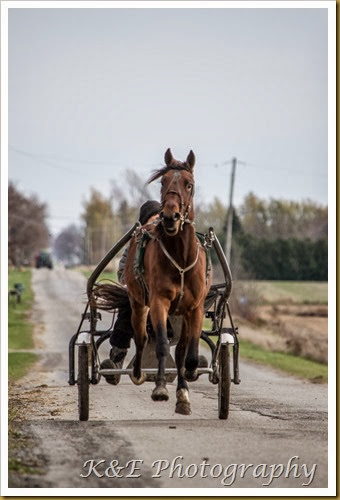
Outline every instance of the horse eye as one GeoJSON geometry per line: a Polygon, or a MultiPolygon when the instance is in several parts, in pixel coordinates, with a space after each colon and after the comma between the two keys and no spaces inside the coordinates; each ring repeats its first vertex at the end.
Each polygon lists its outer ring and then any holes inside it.
{"type": "Polygon", "coordinates": [[[190,191],[192,189],[193,185],[194,184],[189,183],[186,187],[187,190],[190,191]]]}

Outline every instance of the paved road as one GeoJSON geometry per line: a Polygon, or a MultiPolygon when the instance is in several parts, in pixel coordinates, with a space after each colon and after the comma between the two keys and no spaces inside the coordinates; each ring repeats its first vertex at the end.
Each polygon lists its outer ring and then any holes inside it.
{"type": "Polygon", "coordinates": [[[27,429],[35,445],[29,452],[35,454],[44,474],[25,477],[19,486],[30,488],[234,488],[327,488],[327,386],[308,383],[251,363],[241,362],[241,385],[232,387],[231,415],[227,421],[220,421],[217,416],[217,388],[204,376],[190,386],[192,413],[189,417],[175,414],[175,384],[169,386],[170,400],[166,402],[153,402],[150,397],[153,384],[147,383],[137,388],[126,375],[117,387],[109,386],[103,379],[99,385],[90,387],[90,421],[79,423],[77,413],[77,388],[68,386],[68,341],[77,328],[85,303],[85,280],[79,273],[60,268],[52,271],[42,269],[33,271],[33,285],[36,301],[35,314],[37,351],[42,354],[41,360],[16,389],[17,395],[25,409],[27,429]]]}

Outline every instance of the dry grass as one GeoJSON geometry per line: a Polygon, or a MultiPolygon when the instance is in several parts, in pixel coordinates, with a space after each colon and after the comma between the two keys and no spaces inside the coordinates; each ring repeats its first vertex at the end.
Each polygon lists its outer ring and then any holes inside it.
{"type": "Polygon", "coordinates": [[[271,352],[281,352],[291,354],[314,361],[327,364],[328,354],[328,306],[324,303],[327,295],[327,284],[323,283],[266,282],[242,281],[235,284],[231,304],[233,314],[239,318],[241,337],[271,352]],[[240,299],[246,297],[246,301],[240,299]]]}
{"type": "Polygon", "coordinates": [[[250,285],[254,286],[264,302],[272,304],[322,304],[327,305],[328,301],[328,282],[286,281],[245,281],[250,285]]]}
{"type": "Polygon", "coordinates": [[[239,317],[243,318],[252,323],[257,323],[258,318],[259,314],[259,308],[261,305],[262,300],[257,287],[254,282],[240,281],[235,281],[233,284],[232,294],[230,299],[230,303],[233,313],[239,317]]]}
{"type": "Polygon", "coordinates": [[[303,317],[296,315],[288,315],[280,315],[276,316],[280,335],[286,342],[287,352],[318,362],[327,363],[328,357],[328,317],[317,317],[313,315],[303,317]]]}

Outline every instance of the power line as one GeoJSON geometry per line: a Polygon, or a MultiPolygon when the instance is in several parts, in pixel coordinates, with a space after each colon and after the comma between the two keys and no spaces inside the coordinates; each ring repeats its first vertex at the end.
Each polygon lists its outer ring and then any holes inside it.
{"type": "MultiPolygon", "coordinates": [[[[50,155],[44,155],[40,153],[33,153],[13,145],[9,145],[9,150],[22,155],[42,162],[56,169],[61,169],[77,175],[84,175],[84,173],[78,170],[56,164],[52,162],[74,163],[86,165],[96,165],[119,166],[126,168],[148,167],[152,168],[156,167],[159,168],[162,164],[150,164],[138,162],[135,166],[128,165],[119,161],[88,160],[72,158],[57,157],[50,155]]],[[[252,167],[260,170],[275,171],[275,173],[282,172],[288,172],[295,175],[299,175],[326,178],[324,174],[313,172],[309,172],[283,167],[257,165],[251,162],[238,161],[238,164],[247,167],[252,167]]],[[[230,164],[231,160],[230,161],[214,163],[214,167],[217,168],[220,166],[230,164]]],[[[206,167],[211,167],[211,165],[206,165],[206,167]]],[[[201,168],[205,166],[200,164],[201,168]]],[[[105,178],[104,180],[109,180],[111,179],[105,178]]]]}
{"type": "MultiPolygon", "coordinates": [[[[296,175],[302,175],[306,177],[311,176],[326,178],[327,177],[323,174],[314,172],[307,172],[299,170],[286,168],[287,167],[282,167],[278,168],[275,166],[268,167],[270,166],[257,165],[253,163],[237,161],[239,162],[237,163],[246,167],[254,167],[255,169],[271,171],[272,173],[275,172],[275,174],[279,172],[288,172],[292,173],[296,175]]],[[[223,162],[218,163],[214,165],[216,169],[220,166],[229,164],[231,163],[230,159],[229,161],[223,162]]]]}
{"type": "Polygon", "coordinates": [[[49,155],[45,155],[40,153],[33,153],[20,148],[16,147],[12,145],[9,145],[9,149],[20,154],[32,157],[43,160],[50,160],[59,162],[70,163],[88,164],[93,165],[109,165],[111,166],[117,164],[122,164],[118,161],[104,161],[88,160],[71,158],[59,157],[49,155]]]}
{"type": "MultiPolygon", "coordinates": [[[[126,168],[133,168],[133,166],[129,165],[118,160],[113,161],[93,160],[88,160],[72,158],[58,157],[51,155],[46,155],[39,153],[33,153],[23,149],[14,146],[10,144],[8,149],[19,154],[26,156],[45,162],[52,162],[74,163],[86,165],[97,165],[116,166],[120,166],[126,168]]],[[[160,163],[154,164],[150,164],[138,162],[138,164],[134,165],[135,168],[142,166],[155,167],[160,167],[160,163]]],[[[80,173],[79,170],[67,169],[76,173],[80,173]]],[[[59,168],[54,163],[50,165],[59,168]]]]}
{"type": "Polygon", "coordinates": [[[68,167],[65,167],[61,165],[57,165],[55,164],[45,157],[39,155],[15,148],[14,148],[10,146],[9,149],[14,152],[20,154],[29,158],[43,163],[49,166],[58,170],[63,170],[73,174],[80,175],[84,176],[84,173],[79,171],[80,170],[75,170],[68,167]]]}
{"type": "Polygon", "coordinates": [[[323,177],[321,178],[327,177],[323,174],[314,172],[307,172],[299,170],[287,168],[285,167],[277,169],[274,167],[269,167],[256,165],[252,163],[248,163],[244,164],[247,166],[254,167],[257,169],[266,170],[273,172],[274,168],[276,173],[278,171],[277,170],[285,172],[289,172],[294,174],[306,176],[310,176],[323,177]]]}

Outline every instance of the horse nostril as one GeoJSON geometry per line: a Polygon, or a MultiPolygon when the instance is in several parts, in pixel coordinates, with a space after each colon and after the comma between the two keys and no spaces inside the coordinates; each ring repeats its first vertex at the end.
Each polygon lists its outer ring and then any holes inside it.
{"type": "Polygon", "coordinates": [[[178,213],[172,213],[167,215],[163,212],[164,213],[160,213],[160,215],[163,221],[168,223],[172,223],[175,221],[179,220],[180,216],[180,214],[178,213]]]}

